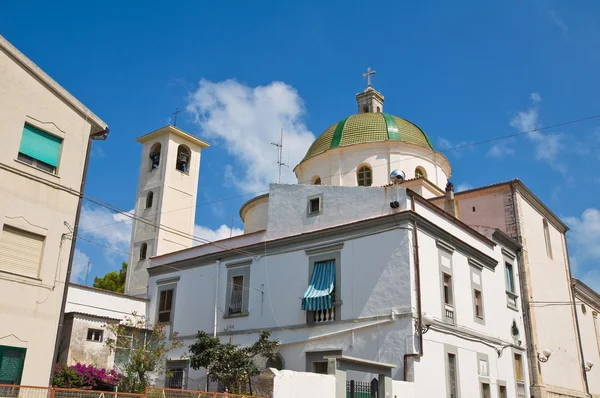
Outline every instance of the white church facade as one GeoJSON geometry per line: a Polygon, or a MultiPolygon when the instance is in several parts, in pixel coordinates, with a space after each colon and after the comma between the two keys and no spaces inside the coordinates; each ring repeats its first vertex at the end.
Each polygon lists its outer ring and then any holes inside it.
{"type": "MultiPolygon", "coordinates": [[[[325,129],[295,169],[299,185],[271,185],[268,193],[246,202],[240,210],[245,234],[207,244],[193,235],[194,217],[201,152],[209,144],[170,125],[137,139],[143,145],[126,292],[143,300],[149,322],[164,324],[189,346],[200,329],[237,344],[253,344],[261,330],[269,330],[280,343],[279,360],[268,365],[303,372],[335,374],[337,397],[346,397],[346,380],[378,380],[380,396],[449,397],[582,397],[599,383],[589,381],[595,374],[584,366],[588,354],[581,348],[577,314],[571,304],[549,309],[538,304],[553,301],[575,303],[565,239],[566,226],[518,180],[458,193],[449,182],[452,171],[447,157],[436,151],[426,134],[414,123],[383,112],[384,96],[370,86],[357,96],[358,112],[325,129]]],[[[168,354],[177,380],[158,380],[166,386],[192,389],[205,387],[205,371],[189,369],[184,349],[168,354]]]]}

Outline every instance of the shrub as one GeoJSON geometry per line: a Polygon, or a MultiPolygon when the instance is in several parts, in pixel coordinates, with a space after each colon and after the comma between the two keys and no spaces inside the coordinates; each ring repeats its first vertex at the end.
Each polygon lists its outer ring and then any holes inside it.
{"type": "Polygon", "coordinates": [[[84,386],[99,387],[104,387],[108,386],[113,387],[117,385],[122,377],[122,375],[114,370],[99,369],[91,365],[86,365],[79,363],[75,365],[68,367],[64,364],[57,363],[55,367],[52,385],[61,388],[76,388],[84,386]]]}

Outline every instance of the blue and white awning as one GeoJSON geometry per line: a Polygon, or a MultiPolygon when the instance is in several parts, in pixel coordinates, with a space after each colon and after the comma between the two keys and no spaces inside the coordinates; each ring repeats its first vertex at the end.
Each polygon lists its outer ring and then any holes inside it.
{"type": "Polygon", "coordinates": [[[333,291],[335,284],[335,261],[315,262],[309,286],[305,292],[302,301],[302,310],[311,311],[325,310],[326,309],[333,308],[333,300],[331,294],[333,291]]]}

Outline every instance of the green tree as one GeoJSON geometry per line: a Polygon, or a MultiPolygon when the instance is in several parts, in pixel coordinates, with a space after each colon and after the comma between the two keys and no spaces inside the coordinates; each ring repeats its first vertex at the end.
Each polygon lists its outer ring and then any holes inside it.
{"type": "Polygon", "coordinates": [[[109,272],[102,277],[95,277],[93,287],[120,293],[124,293],[128,263],[123,261],[121,270],[109,272]]]}
{"type": "Polygon", "coordinates": [[[109,332],[105,342],[106,346],[115,354],[115,366],[123,375],[119,385],[119,391],[135,393],[144,393],[147,386],[151,384],[151,376],[165,374],[166,370],[167,354],[172,350],[183,347],[183,342],[177,338],[177,332],[168,337],[163,325],[149,325],[144,318],[134,313],[121,323],[107,324],[106,328],[109,332]]]}
{"type": "Polygon", "coordinates": [[[253,359],[260,356],[266,359],[276,359],[279,342],[269,340],[270,332],[262,331],[257,342],[248,347],[241,347],[231,343],[223,344],[218,337],[213,337],[202,331],[198,331],[196,342],[190,346],[190,365],[193,369],[206,368],[208,375],[213,381],[217,381],[228,387],[230,393],[245,393],[246,386],[249,378],[259,374],[259,370],[253,359]]]}

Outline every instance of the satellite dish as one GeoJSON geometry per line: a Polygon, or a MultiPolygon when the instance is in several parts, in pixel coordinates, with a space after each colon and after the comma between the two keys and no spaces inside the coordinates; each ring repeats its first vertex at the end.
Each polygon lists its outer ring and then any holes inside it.
{"type": "Polygon", "coordinates": [[[405,174],[402,170],[396,169],[397,170],[393,170],[390,174],[390,178],[393,184],[400,184],[404,182],[406,178],[405,174]]]}

